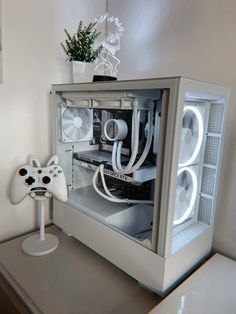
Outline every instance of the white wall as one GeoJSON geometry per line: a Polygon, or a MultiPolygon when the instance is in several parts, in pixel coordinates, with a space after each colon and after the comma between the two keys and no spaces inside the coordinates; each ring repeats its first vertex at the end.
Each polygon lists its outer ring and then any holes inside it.
{"type": "Polygon", "coordinates": [[[74,31],[79,21],[82,20],[86,23],[103,14],[105,9],[105,0],[59,0],[23,0],[19,1],[13,0],[3,0],[2,8],[3,64],[3,84],[0,84],[0,105],[1,111],[0,118],[1,152],[0,175],[1,179],[0,198],[0,241],[35,228],[36,215],[33,202],[28,198],[18,205],[11,205],[9,201],[9,186],[11,178],[17,167],[27,162],[27,158],[30,153],[36,154],[44,163],[51,155],[50,141],[50,108],[49,93],[51,84],[71,82],[70,64],[65,62],[66,57],[59,43],[64,40],[64,27],[70,32],[74,31]]]}
{"type": "MultiPolygon", "coordinates": [[[[236,4],[234,0],[175,0],[109,0],[110,13],[119,16],[126,29],[124,37],[121,42],[119,79],[127,79],[181,75],[232,87],[232,98],[227,119],[226,141],[225,145],[223,171],[224,175],[221,179],[221,191],[217,211],[214,246],[229,255],[236,257],[236,148],[236,115],[235,111],[236,91],[236,45],[235,34],[236,24],[235,20],[236,4]]],[[[33,202],[27,198],[19,205],[11,205],[8,198],[10,179],[17,167],[26,162],[29,153],[34,153],[44,161],[50,156],[50,111],[49,92],[51,83],[65,83],[71,81],[69,64],[64,62],[65,56],[59,44],[64,38],[63,28],[73,31],[81,18],[86,23],[105,12],[105,0],[43,0],[39,1],[33,0],[2,0],[3,72],[3,84],[0,84],[0,102],[1,112],[0,117],[1,151],[0,175],[1,179],[0,198],[0,241],[34,228],[36,219],[33,202]]]]}
{"type": "Polygon", "coordinates": [[[109,10],[111,15],[118,16],[126,29],[125,34],[121,42],[121,52],[116,56],[120,57],[121,62],[118,75],[119,79],[131,79],[168,76],[182,75],[205,81],[225,85],[232,88],[232,95],[226,125],[226,138],[223,159],[223,175],[220,179],[221,194],[219,192],[214,240],[214,247],[236,259],[236,135],[236,114],[235,110],[236,94],[236,21],[235,17],[236,7],[236,0],[174,0],[134,0],[109,0],[109,10]]]}

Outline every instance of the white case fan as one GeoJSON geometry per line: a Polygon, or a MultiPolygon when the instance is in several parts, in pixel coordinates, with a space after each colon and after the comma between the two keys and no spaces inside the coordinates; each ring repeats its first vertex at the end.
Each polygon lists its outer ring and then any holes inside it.
{"type": "Polygon", "coordinates": [[[61,107],[61,138],[62,142],[88,141],[93,139],[93,110],[88,108],[68,107],[61,107]]]}
{"type": "Polygon", "coordinates": [[[187,220],[193,217],[194,206],[196,201],[198,190],[197,167],[183,167],[178,170],[177,178],[176,193],[175,208],[174,225],[176,226],[183,223],[187,220]]]}
{"type": "Polygon", "coordinates": [[[199,154],[203,140],[204,133],[203,120],[201,111],[195,106],[186,106],[184,107],[182,124],[181,139],[179,159],[179,167],[184,167],[193,164],[199,156],[199,154]]]}
{"type": "Polygon", "coordinates": [[[175,233],[181,230],[184,226],[182,225],[191,224],[196,216],[195,206],[199,190],[198,184],[199,167],[197,166],[201,160],[201,154],[204,141],[205,109],[203,106],[186,103],[183,110],[181,135],[180,142],[179,160],[178,167],[176,187],[175,209],[174,220],[175,233]],[[196,166],[190,166],[194,164],[196,166]]]}

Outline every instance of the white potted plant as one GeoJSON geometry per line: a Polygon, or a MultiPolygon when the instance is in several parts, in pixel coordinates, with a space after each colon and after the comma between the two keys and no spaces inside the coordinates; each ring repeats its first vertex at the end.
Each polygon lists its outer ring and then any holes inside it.
{"type": "Polygon", "coordinates": [[[82,82],[92,82],[95,66],[95,61],[101,53],[102,47],[101,45],[96,49],[94,44],[97,38],[101,34],[95,29],[96,22],[91,23],[87,26],[83,26],[82,21],[80,21],[77,31],[74,35],[70,35],[66,29],[64,30],[67,36],[65,40],[65,44],[61,43],[61,45],[65,52],[68,57],[68,59],[72,64],[73,82],[75,83],[82,82]]]}

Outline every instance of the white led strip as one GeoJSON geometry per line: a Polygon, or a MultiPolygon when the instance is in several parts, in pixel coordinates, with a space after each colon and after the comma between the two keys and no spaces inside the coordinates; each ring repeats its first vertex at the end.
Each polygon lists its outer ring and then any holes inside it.
{"type": "Polygon", "coordinates": [[[174,221],[174,225],[176,225],[180,224],[186,220],[190,214],[192,212],[193,208],[197,195],[197,188],[198,186],[197,181],[197,177],[195,172],[190,168],[185,167],[178,170],[177,176],[178,176],[185,171],[189,172],[189,175],[190,173],[192,179],[193,189],[191,198],[189,206],[185,212],[179,219],[175,220],[174,221]]]}
{"type": "Polygon", "coordinates": [[[198,139],[195,150],[194,151],[191,157],[186,161],[182,163],[179,163],[179,167],[185,167],[193,163],[200,151],[203,138],[203,130],[204,130],[203,126],[203,122],[201,114],[197,108],[192,106],[186,106],[184,109],[184,113],[187,111],[191,111],[196,115],[198,123],[199,130],[198,139]]]}

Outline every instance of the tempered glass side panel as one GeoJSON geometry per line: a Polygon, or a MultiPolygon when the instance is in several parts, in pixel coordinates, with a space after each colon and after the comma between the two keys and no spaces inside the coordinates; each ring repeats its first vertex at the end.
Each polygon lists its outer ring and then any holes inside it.
{"type": "Polygon", "coordinates": [[[69,192],[68,204],[75,209],[112,228],[148,248],[152,249],[153,214],[156,204],[157,182],[159,178],[159,172],[158,162],[162,160],[160,143],[164,143],[163,139],[165,126],[165,114],[162,115],[163,107],[163,89],[133,89],[129,90],[85,91],[57,91],[56,110],[57,142],[56,149],[67,177],[69,192]]]}

